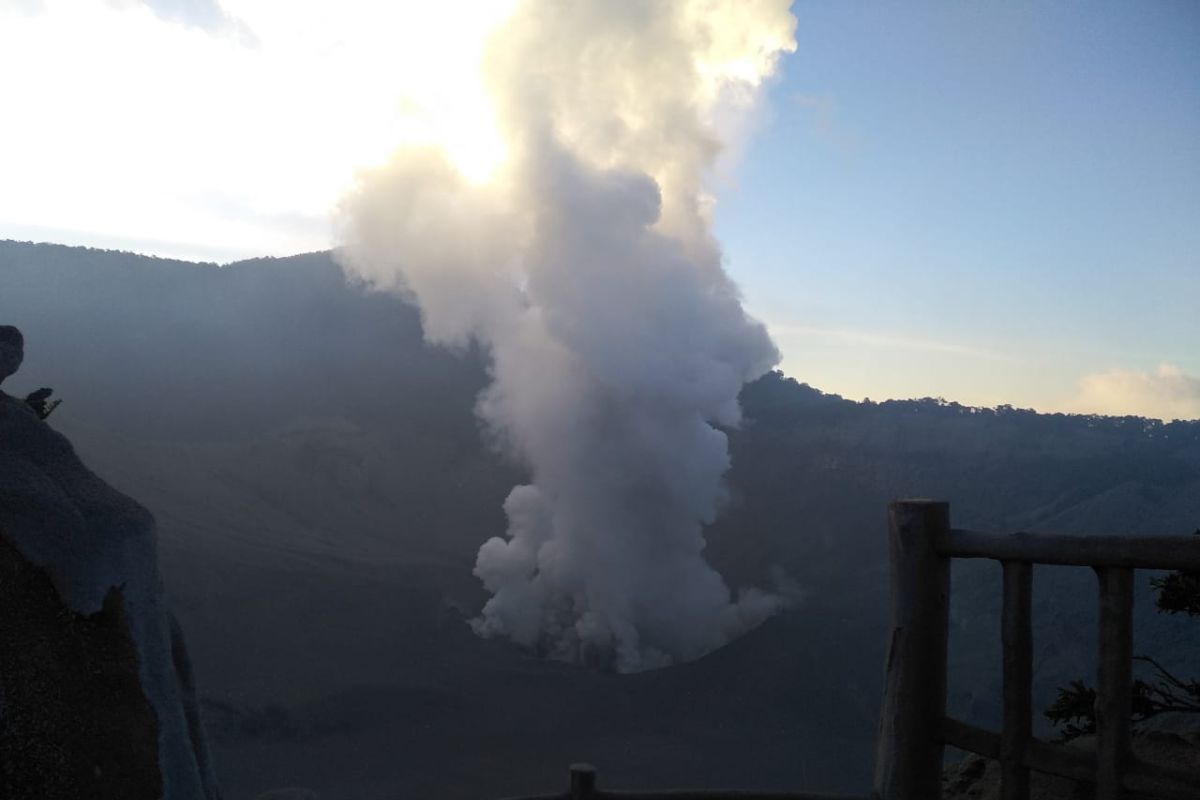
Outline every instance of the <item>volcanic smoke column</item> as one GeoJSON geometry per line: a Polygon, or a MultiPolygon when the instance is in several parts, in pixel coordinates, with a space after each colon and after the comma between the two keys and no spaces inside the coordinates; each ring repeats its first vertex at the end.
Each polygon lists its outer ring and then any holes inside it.
{"type": "Polygon", "coordinates": [[[341,209],[346,267],[375,286],[411,294],[420,306],[427,340],[454,347],[477,341],[490,353],[492,383],[479,399],[478,412],[501,448],[530,469],[532,483],[514,488],[506,502],[508,537],[488,540],[479,550],[475,572],[492,595],[473,625],[482,636],[503,636],[553,657],[635,671],[699,657],[762,622],[782,601],[756,589],[734,595],[704,559],[702,527],[716,515],[729,460],[725,435],[716,426],[738,425],[740,388],[772,367],[779,357],[763,326],[746,316],[711,233],[705,180],[722,148],[718,131],[739,129],[780,54],[795,48],[788,0],[550,0],[522,3],[492,36],[481,61],[507,159],[487,181],[469,182],[437,149],[401,149],[386,167],[365,175],[341,209]]]}

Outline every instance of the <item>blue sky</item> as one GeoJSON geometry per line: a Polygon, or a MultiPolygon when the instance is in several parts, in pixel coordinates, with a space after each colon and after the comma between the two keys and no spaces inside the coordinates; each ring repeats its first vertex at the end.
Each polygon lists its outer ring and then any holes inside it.
{"type": "MultiPolygon", "coordinates": [[[[817,386],[856,397],[942,396],[972,403],[1117,410],[1096,376],[1111,376],[1109,390],[1152,392],[1158,375],[1200,376],[1200,6],[1190,3],[944,3],[918,4],[798,2],[798,51],[784,62],[765,118],[718,207],[718,232],[750,308],[769,321],[785,356],[784,370],[817,386]]],[[[1176,380],[1161,389],[1197,400],[1200,384],[1176,380]]]]}
{"type": "MultiPolygon", "coordinates": [[[[766,321],[784,355],[784,371],[825,390],[856,398],[940,396],[973,404],[1200,418],[1200,4],[1192,2],[800,2],[795,3],[798,51],[782,60],[752,133],[717,183],[716,230],[751,313],[766,321]]],[[[356,164],[377,163],[401,139],[446,129],[481,131],[468,51],[488,33],[486,14],[465,15],[454,4],[241,0],[0,0],[0,70],[22,78],[6,86],[8,107],[24,109],[17,123],[0,127],[0,238],[47,240],[219,261],[324,248],[334,241],[328,212],[356,164]],[[379,98],[382,90],[429,109],[424,128],[401,128],[379,98]]],[[[488,158],[487,142],[466,139],[459,155],[488,158]]]]}

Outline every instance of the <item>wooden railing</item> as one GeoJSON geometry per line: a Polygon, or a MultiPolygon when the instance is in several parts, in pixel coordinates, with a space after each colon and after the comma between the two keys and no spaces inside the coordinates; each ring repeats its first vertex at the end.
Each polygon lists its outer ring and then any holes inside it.
{"type": "Polygon", "coordinates": [[[568,791],[514,800],[935,800],[941,796],[944,749],[946,744],[1000,761],[1002,800],[1030,800],[1030,771],[1096,784],[1096,800],[1119,800],[1126,791],[1168,800],[1200,799],[1200,775],[1138,761],[1131,749],[1133,570],[1140,569],[1200,571],[1200,539],[1193,537],[1068,536],[1043,534],[988,534],[950,528],[948,503],[926,500],[904,500],[889,506],[890,620],[876,758],[874,790],[870,798],[784,792],[675,790],[655,792],[603,791],[597,788],[596,769],[583,763],[570,767],[568,791]],[[1099,650],[1096,710],[1096,747],[1093,752],[1043,742],[1032,736],[1032,584],[1034,564],[1085,566],[1096,570],[1099,590],[1099,650]],[[945,716],[951,563],[952,558],[986,558],[999,561],[1003,569],[1002,641],[1003,653],[1003,719],[1001,732],[985,730],[945,716]]]}
{"type": "Polygon", "coordinates": [[[944,744],[1000,760],[1002,800],[1029,800],[1031,770],[1096,784],[1096,800],[1117,800],[1129,791],[1169,800],[1196,800],[1200,795],[1200,776],[1139,761],[1131,752],[1133,571],[1140,568],[1200,571],[1200,540],[1190,537],[1070,536],[1039,534],[986,534],[950,528],[948,504],[934,501],[900,501],[889,508],[889,550],[892,579],[890,631],[876,765],[875,791],[882,800],[917,800],[940,797],[944,744]],[[1098,576],[1099,612],[1095,752],[1041,742],[1032,736],[1032,582],[1035,563],[1092,567],[1098,576]],[[945,716],[950,559],[955,558],[987,558],[999,561],[1003,567],[1002,642],[1003,650],[1002,729],[999,733],[980,729],[945,716]]]}

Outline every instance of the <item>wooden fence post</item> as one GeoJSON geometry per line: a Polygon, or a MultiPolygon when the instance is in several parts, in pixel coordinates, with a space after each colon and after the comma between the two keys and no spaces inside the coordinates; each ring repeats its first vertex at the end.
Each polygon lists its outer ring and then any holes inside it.
{"type": "Polygon", "coordinates": [[[1097,800],[1117,800],[1125,795],[1122,783],[1130,753],[1131,729],[1133,570],[1120,568],[1101,568],[1097,570],[1100,591],[1099,614],[1099,649],[1095,709],[1097,736],[1097,800]]]}
{"type": "Polygon", "coordinates": [[[571,764],[569,769],[570,777],[570,800],[591,800],[595,797],[596,769],[592,765],[583,763],[571,764]]]}
{"type": "Polygon", "coordinates": [[[1026,750],[1032,737],[1032,647],[1032,589],[1033,565],[1027,562],[1003,561],[1003,597],[1001,630],[1003,669],[1003,721],[1001,735],[1001,800],[1030,800],[1030,770],[1023,764],[1026,750]]]}
{"type": "Polygon", "coordinates": [[[949,504],[926,500],[904,500],[889,504],[890,624],[876,756],[875,791],[880,800],[936,800],[941,797],[942,764],[944,748],[941,729],[945,712],[949,597],[949,559],[938,555],[934,541],[949,530],[949,504]]]}

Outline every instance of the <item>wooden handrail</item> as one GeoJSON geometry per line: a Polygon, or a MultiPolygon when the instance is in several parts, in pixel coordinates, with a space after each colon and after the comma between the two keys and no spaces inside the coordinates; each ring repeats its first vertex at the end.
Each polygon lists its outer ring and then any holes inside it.
{"type": "MultiPolygon", "coordinates": [[[[1029,769],[1096,784],[1098,800],[1118,800],[1126,790],[1147,793],[1169,800],[1196,799],[1200,776],[1141,762],[1131,752],[1131,726],[1133,570],[1140,568],[1200,572],[1200,537],[1079,536],[1029,533],[990,534],[947,527],[934,533],[932,548],[940,558],[989,558],[1003,565],[1003,598],[1001,632],[1003,647],[1003,721],[1001,733],[986,731],[946,717],[941,725],[942,742],[1001,761],[1001,793],[1003,800],[1028,800],[1030,794],[1029,769]],[[1092,567],[1098,576],[1099,612],[1096,717],[1096,754],[1087,754],[1032,738],[1032,578],[1035,563],[1092,567]]],[[[930,501],[902,501],[892,504],[893,513],[914,513],[930,501]]],[[[922,794],[881,793],[882,800],[916,800],[922,794]]],[[[893,586],[905,586],[906,579],[893,573],[893,586]]],[[[893,560],[892,569],[907,567],[893,560]]]]}
{"type": "Polygon", "coordinates": [[[1200,537],[1182,536],[1124,536],[1072,535],[1021,532],[1008,534],[985,533],[952,528],[939,535],[934,547],[940,555],[953,558],[986,558],[1001,561],[1023,561],[1039,564],[1096,567],[1113,567],[1164,570],[1200,571],[1200,537]]]}
{"type": "MultiPolygon", "coordinates": [[[[1058,744],[1053,744],[1034,738],[1029,742],[1022,761],[1032,771],[1095,785],[1097,776],[1097,760],[1095,752],[1058,744]]],[[[1131,757],[1121,783],[1127,791],[1168,800],[1196,800],[1197,775],[1189,771],[1155,764],[1149,764],[1131,757]]],[[[943,723],[943,739],[946,745],[996,760],[1000,758],[1001,734],[951,718],[946,718],[943,723]]]]}

